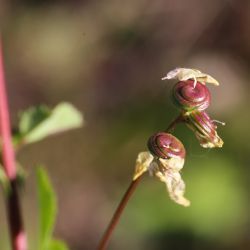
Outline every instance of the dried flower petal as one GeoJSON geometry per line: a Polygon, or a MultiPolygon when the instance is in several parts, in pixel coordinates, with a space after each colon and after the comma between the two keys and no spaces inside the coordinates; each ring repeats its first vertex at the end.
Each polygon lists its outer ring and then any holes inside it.
{"type": "Polygon", "coordinates": [[[175,171],[169,170],[165,172],[165,182],[171,199],[175,201],[177,203],[184,206],[189,206],[191,202],[184,197],[185,189],[185,184],[181,177],[180,173],[175,171]]]}
{"type": "Polygon", "coordinates": [[[179,158],[181,157],[166,159],[156,158],[149,152],[141,152],[138,156],[136,162],[135,172],[133,178],[134,181],[144,173],[144,172],[148,171],[151,176],[155,176],[161,181],[165,183],[169,194],[171,199],[177,203],[184,206],[189,206],[190,202],[184,197],[185,188],[185,184],[180,175],[179,170],[183,168],[184,162],[184,158],[179,158]]]}
{"type": "Polygon", "coordinates": [[[159,159],[159,165],[155,172],[155,176],[159,178],[159,180],[165,183],[169,194],[170,198],[177,203],[184,206],[189,206],[191,202],[184,197],[185,189],[185,184],[180,175],[179,170],[183,167],[184,163],[184,159],[180,159],[180,157],[178,160],[173,158],[172,160],[159,159]],[[170,161],[173,160],[175,161],[170,161]]]}
{"type": "Polygon", "coordinates": [[[159,161],[164,168],[165,169],[171,169],[175,171],[179,171],[183,168],[185,161],[185,160],[186,159],[178,157],[180,158],[161,159],[159,159],[159,161]]]}
{"type": "Polygon", "coordinates": [[[136,160],[135,172],[134,173],[133,180],[135,180],[139,177],[145,172],[148,171],[149,167],[152,162],[154,158],[152,154],[150,152],[146,151],[147,152],[142,152],[138,154],[138,156],[136,160]]]}
{"type": "Polygon", "coordinates": [[[166,76],[162,78],[162,80],[169,79],[177,79],[180,81],[185,81],[191,79],[193,79],[195,82],[194,86],[196,85],[197,81],[201,82],[203,84],[209,83],[213,84],[217,86],[219,85],[219,82],[211,76],[196,69],[182,68],[177,68],[168,72],[166,76]]]}

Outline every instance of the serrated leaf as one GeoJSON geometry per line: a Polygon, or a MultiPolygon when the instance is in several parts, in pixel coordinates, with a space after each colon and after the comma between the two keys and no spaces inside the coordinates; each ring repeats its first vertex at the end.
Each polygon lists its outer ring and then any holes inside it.
{"type": "Polygon", "coordinates": [[[68,246],[63,242],[63,241],[54,239],[52,240],[51,241],[49,245],[48,250],[69,250],[68,246]]]}
{"type": "Polygon", "coordinates": [[[45,106],[38,108],[32,109],[26,113],[22,115],[19,127],[23,143],[31,143],[36,142],[45,138],[50,135],[72,129],[81,127],[83,124],[83,116],[72,104],[64,102],[59,104],[51,111],[44,107],[45,106]]]}
{"type": "Polygon", "coordinates": [[[55,220],[57,211],[56,198],[56,196],[54,192],[48,176],[45,170],[41,167],[40,166],[37,170],[37,178],[38,190],[39,212],[39,249],[42,250],[47,250],[51,241],[52,234],[54,227],[55,220]]]}

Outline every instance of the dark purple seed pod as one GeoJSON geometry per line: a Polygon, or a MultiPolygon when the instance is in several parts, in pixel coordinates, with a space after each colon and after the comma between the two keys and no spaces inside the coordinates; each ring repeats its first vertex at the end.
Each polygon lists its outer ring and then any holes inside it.
{"type": "Polygon", "coordinates": [[[148,141],[148,148],[151,153],[157,157],[164,159],[175,158],[180,158],[184,159],[185,157],[186,152],[184,147],[181,141],[171,134],[163,132],[159,132],[151,136],[148,141]]]}
{"type": "Polygon", "coordinates": [[[196,136],[199,141],[201,146],[205,148],[222,147],[223,145],[223,140],[218,136],[217,131],[217,127],[214,123],[210,118],[206,112],[193,111],[186,115],[185,117],[188,127],[194,131],[196,136]]]}
{"type": "Polygon", "coordinates": [[[173,92],[173,98],[174,102],[180,109],[184,109],[186,111],[198,110],[201,111],[205,110],[210,104],[211,99],[211,95],[209,89],[203,84],[199,82],[197,82],[195,88],[194,85],[194,80],[187,80],[185,81],[181,81],[177,83],[174,87],[173,92]]]}

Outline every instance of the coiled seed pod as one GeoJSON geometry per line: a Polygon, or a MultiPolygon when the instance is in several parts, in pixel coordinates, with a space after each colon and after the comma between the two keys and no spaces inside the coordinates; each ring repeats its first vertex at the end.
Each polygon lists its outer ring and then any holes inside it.
{"type": "Polygon", "coordinates": [[[197,82],[195,88],[194,85],[194,81],[192,80],[187,80],[185,81],[181,81],[177,83],[174,87],[173,92],[173,98],[174,102],[180,109],[184,109],[186,111],[198,110],[201,111],[205,110],[210,104],[211,99],[211,95],[209,89],[203,84],[199,82],[197,82]]]}
{"type": "Polygon", "coordinates": [[[186,152],[184,147],[181,141],[171,134],[163,132],[159,132],[151,136],[148,141],[148,148],[150,152],[154,155],[159,158],[165,159],[176,158],[180,158],[184,159],[185,157],[186,152]]]}

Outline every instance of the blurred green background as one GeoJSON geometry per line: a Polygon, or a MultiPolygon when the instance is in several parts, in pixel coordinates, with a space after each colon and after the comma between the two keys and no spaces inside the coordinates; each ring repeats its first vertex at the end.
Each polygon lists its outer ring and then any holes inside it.
{"type": "MultiPolygon", "coordinates": [[[[212,93],[212,103],[208,111],[212,118],[227,122],[225,127],[219,126],[218,132],[225,142],[223,149],[206,150],[201,148],[191,132],[180,124],[175,133],[185,144],[187,151],[187,160],[182,173],[187,186],[187,196],[192,202],[191,208],[183,208],[169,200],[164,184],[153,178],[146,177],[139,186],[126,209],[111,241],[109,249],[126,250],[166,250],[242,250],[250,249],[249,187],[250,139],[249,125],[250,33],[250,0],[202,0],[164,0],[108,1],[16,0],[8,1],[0,0],[0,26],[3,37],[6,75],[13,128],[17,124],[19,112],[33,105],[46,104],[52,107],[62,101],[69,101],[84,113],[86,121],[84,128],[53,137],[24,148],[18,153],[18,159],[29,172],[27,183],[22,193],[22,202],[31,250],[35,250],[37,213],[34,165],[41,163],[45,164],[58,195],[59,211],[55,235],[67,241],[71,250],[94,249],[131,179],[137,154],[146,149],[147,138],[154,132],[164,130],[178,112],[169,99],[173,83],[160,80],[168,71],[178,66],[196,68],[210,74],[220,81],[220,87],[209,86],[212,93]]],[[[0,250],[9,250],[3,194],[0,195],[0,250]]]]}

